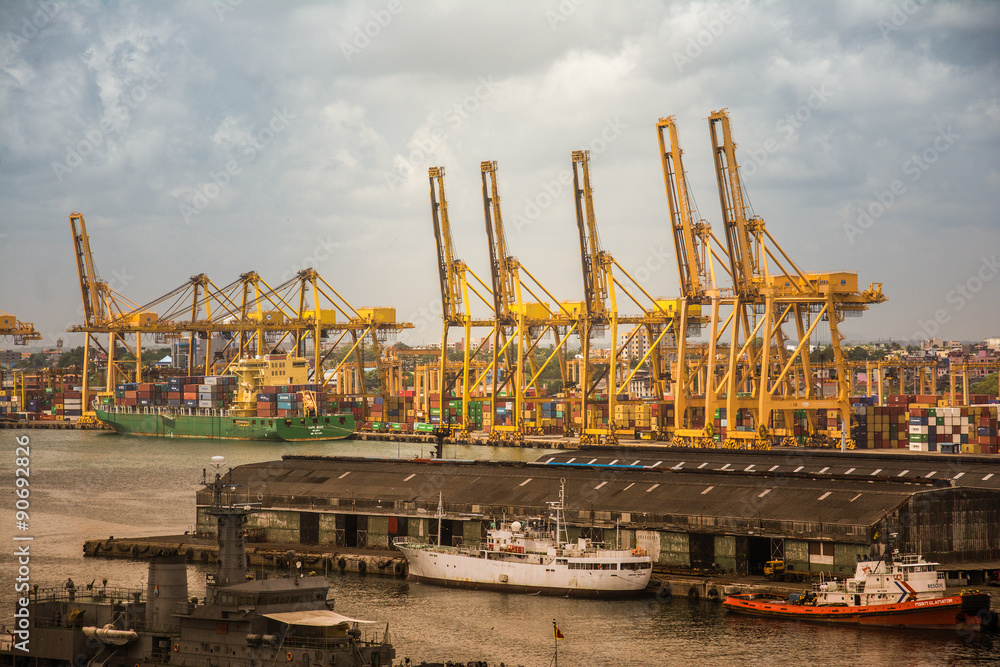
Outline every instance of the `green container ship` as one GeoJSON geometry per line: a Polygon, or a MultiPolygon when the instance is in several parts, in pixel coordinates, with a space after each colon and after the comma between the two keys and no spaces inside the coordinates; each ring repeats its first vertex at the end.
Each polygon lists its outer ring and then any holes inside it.
{"type": "Polygon", "coordinates": [[[231,367],[232,375],[173,378],[174,386],[133,383],[118,386],[112,395],[104,395],[94,406],[94,415],[117,433],[153,437],[257,440],[291,442],[346,439],[356,431],[353,414],[326,414],[326,397],[320,386],[308,384],[308,363],[305,359],[281,354],[241,360],[231,367]],[[196,383],[180,385],[188,381],[196,383]]]}
{"type": "Polygon", "coordinates": [[[349,414],[308,417],[235,417],[227,415],[197,414],[174,414],[167,412],[136,412],[115,408],[106,409],[96,408],[95,413],[98,419],[108,424],[116,433],[145,436],[257,440],[292,441],[334,440],[351,437],[355,429],[354,417],[349,414]]]}

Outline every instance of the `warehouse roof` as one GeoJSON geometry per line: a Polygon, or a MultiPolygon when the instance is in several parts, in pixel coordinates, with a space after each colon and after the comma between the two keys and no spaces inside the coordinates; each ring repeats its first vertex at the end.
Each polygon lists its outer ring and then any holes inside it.
{"type": "MultiPolygon", "coordinates": [[[[431,513],[441,492],[447,512],[490,515],[543,512],[547,503],[558,498],[560,479],[566,479],[567,516],[571,522],[596,521],[613,525],[615,520],[636,524],[680,524],[696,530],[700,525],[707,530],[735,521],[776,521],[861,527],[872,526],[917,493],[960,493],[964,490],[930,480],[891,479],[879,476],[829,478],[799,473],[782,474],[729,469],[650,467],[584,466],[535,463],[392,460],[288,456],[282,460],[238,466],[231,473],[238,498],[260,498],[265,507],[372,513],[431,513]]],[[[199,493],[199,504],[206,504],[211,496],[199,493]]]]}
{"type": "Polygon", "coordinates": [[[658,447],[627,448],[615,447],[590,447],[571,452],[543,456],[538,462],[578,465],[618,465],[709,470],[807,474],[811,476],[832,478],[845,477],[897,479],[905,481],[928,480],[943,480],[953,485],[1000,490],[1000,456],[986,456],[915,453],[898,450],[857,450],[844,452],[786,448],[769,451],[689,449],[658,447]]]}

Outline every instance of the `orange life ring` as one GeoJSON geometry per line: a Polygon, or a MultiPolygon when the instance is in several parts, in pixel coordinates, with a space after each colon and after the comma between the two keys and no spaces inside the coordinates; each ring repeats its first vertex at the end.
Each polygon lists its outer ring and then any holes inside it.
{"type": "Polygon", "coordinates": [[[903,575],[900,573],[896,573],[898,574],[894,574],[894,580],[897,581],[902,581],[903,579],[903,575]]]}
{"type": "Polygon", "coordinates": [[[286,653],[286,658],[289,662],[293,660],[293,655],[290,651],[286,653]]]}
{"type": "Polygon", "coordinates": [[[179,650],[179,644],[177,643],[176,642],[173,646],[173,650],[174,652],[178,652],[179,650]]]}

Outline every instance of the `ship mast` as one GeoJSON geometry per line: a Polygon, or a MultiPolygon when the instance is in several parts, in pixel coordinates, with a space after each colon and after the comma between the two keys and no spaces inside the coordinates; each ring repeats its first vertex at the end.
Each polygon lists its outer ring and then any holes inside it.
{"type": "Polygon", "coordinates": [[[206,512],[217,519],[217,537],[219,546],[218,567],[214,576],[209,575],[207,585],[208,598],[214,602],[217,589],[246,581],[248,572],[247,568],[243,526],[247,516],[253,511],[246,502],[241,508],[232,503],[224,504],[223,493],[226,488],[236,488],[231,484],[227,485],[223,483],[220,470],[224,457],[215,455],[212,459],[216,470],[213,481],[209,481],[205,470],[203,469],[203,485],[213,492],[212,505],[206,512]]]}
{"type": "Polygon", "coordinates": [[[549,501],[550,509],[555,509],[556,519],[556,537],[557,549],[568,542],[568,530],[564,527],[563,512],[565,505],[565,478],[560,478],[560,488],[559,501],[555,502],[549,501]]]}
{"type": "Polygon", "coordinates": [[[443,502],[443,492],[439,490],[439,502],[437,512],[438,527],[437,534],[437,546],[441,546],[441,536],[442,520],[444,515],[443,502]]]}

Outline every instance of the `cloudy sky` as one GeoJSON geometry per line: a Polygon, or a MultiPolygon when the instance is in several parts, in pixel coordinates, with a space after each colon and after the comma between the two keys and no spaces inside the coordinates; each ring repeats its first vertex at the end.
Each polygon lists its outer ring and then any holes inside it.
{"type": "Polygon", "coordinates": [[[37,324],[49,344],[82,319],[68,214],[85,214],[100,277],[138,304],[154,299],[203,271],[220,286],[253,269],[273,285],[312,265],[356,306],[395,306],[399,319],[417,324],[407,342],[429,342],[439,337],[439,297],[426,168],[444,165],[457,256],[485,278],[487,262],[478,164],[496,159],[509,248],[560,300],[582,298],[573,196],[562,183],[573,149],[590,149],[596,212],[604,248],[659,296],[679,293],[656,138],[656,119],[675,115],[690,183],[702,216],[722,231],[706,116],[728,107],[750,202],[785,249],[805,271],[856,270],[863,285],[880,281],[889,300],[843,328],[851,341],[940,337],[972,340],[1000,335],[1000,102],[1000,4],[991,2],[598,2],[265,2],[261,1],[117,2],[38,0],[4,2],[0,14],[0,309],[37,324]]]}

